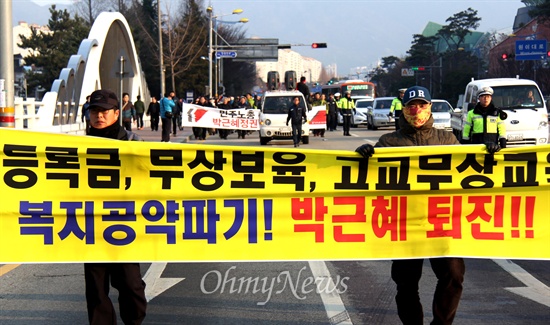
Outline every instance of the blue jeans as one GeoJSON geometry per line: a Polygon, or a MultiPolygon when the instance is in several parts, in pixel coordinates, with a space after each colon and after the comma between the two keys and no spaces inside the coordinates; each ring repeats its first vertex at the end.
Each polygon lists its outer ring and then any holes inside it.
{"type": "Polygon", "coordinates": [[[302,131],[302,123],[294,123],[293,121],[292,126],[292,136],[294,144],[296,145],[300,143],[302,131]]]}

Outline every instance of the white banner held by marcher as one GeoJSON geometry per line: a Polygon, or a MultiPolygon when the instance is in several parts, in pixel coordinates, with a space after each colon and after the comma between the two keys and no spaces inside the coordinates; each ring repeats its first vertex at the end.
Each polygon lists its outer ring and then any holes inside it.
{"type": "Polygon", "coordinates": [[[182,113],[182,126],[212,128],[220,129],[259,130],[259,115],[260,111],[257,109],[248,109],[244,108],[234,109],[220,109],[212,107],[205,107],[192,104],[185,104],[184,102],[182,113]]]}
{"type": "Polygon", "coordinates": [[[311,110],[307,112],[307,119],[309,123],[309,128],[310,130],[315,129],[326,129],[326,106],[314,106],[311,110]]]}

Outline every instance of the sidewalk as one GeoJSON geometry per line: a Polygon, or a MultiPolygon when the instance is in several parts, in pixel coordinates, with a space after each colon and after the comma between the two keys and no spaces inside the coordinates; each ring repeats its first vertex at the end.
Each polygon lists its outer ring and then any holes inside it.
{"type": "MultiPolygon", "coordinates": [[[[139,136],[145,141],[160,142],[161,140],[161,129],[159,125],[159,131],[152,131],[150,127],[145,127],[141,130],[137,130],[132,124],[132,132],[136,133],[139,136]]],[[[193,137],[192,128],[190,127],[185,127],[183,131],[177,131],[177,135],[170,134],[170,142],[177,143],[184,143],[188,142],[193,137]]]]}
{"type": "MultiPolygon", "coordinates": [[[[170,136],[170,142],[175,143],[191,143],[189,142],[200,143],[204,141],[200,140],[195,140],[192,130],[192,127],[185,127],[182,131],[178,130],[175,137],[172,133],[170,136]]],[[[152,131],[150,126],[145,126],[142,131],[135,128],[135,123],[132,126],[132,131],[142,138],[144,141],[159,142],[161,141],[161,129],[159,125],[159,131],[152,131]]],[[[231,140],[237,140],[237,133],[233,132],[227,137],[231,140]]],[[[219,135],[209,135],[207,132],[206,139],[210,137],[214,137],[218,140],[219,135]]],[[[247,135],[247,138],[252,137],[258,137],[256,133],[252,135],[247,135]]],[[[149,125],[148,121],[146,121],[145,125],[149,125]]]]}

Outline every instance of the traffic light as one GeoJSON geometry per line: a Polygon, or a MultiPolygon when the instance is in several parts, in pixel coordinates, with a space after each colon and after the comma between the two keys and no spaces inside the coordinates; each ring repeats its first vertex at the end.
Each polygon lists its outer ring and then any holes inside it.
{"type": "Polygon", "coordinates": [[[507,61],[509,59],[513,59],[515,58],[515,54],[511,53],[502,53],[501,57],[503,61],[507,61]]]}
{"type": "Polygon", "coordinates": [[[312,43],[311,47],[315,49],[320,48],[327,48],[327,44],[325,43],[312,43]]]}
{"type": "Polygon", "coordinates": [[[415,71],[425,71],[425,67],[423,66],[418,66],[416,67],[412,67],[412,70],[415,71]]]}

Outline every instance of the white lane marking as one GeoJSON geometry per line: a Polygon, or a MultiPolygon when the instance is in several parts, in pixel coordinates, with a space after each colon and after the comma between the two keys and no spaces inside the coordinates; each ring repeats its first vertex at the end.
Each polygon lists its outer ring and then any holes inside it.
{"type": "Polygon", "coordinates": [[[516,294],[544,305],[550,308],[550,288],[530,274],[518,265],[509,260],[492,259],[494,262],[514,277],[526,285],[526,287],[504,288],[509,291],[516,294]]]}
{"type": "Polygon", "coordinates": [[[321,297],[331,325],[353,325],[353,324],[338,292],[338,288],[336,288],[329,271],[324,261],[309,261],[309,266],[315,279],[322,279],[328,281],[328,284],[325,281],[317,282],[317,290],[321,297]]]}
{"type": "Polygon", "coordinates": [[[162,273],[167,265],[167,263],[152,263],[150,266],[143,279],[146,284],[145,293],[147,301],[150,301],[163,292],[185,279],[186,278],[161,278],[162,273]]]}

